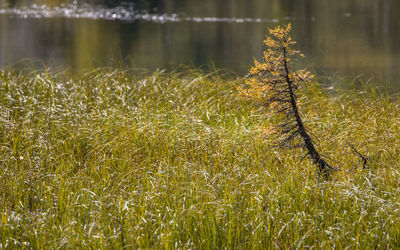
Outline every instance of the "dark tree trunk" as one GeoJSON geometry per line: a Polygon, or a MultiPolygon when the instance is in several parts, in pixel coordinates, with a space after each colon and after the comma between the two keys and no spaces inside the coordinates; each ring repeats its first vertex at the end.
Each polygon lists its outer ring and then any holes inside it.
{"type": "Polygon", "coordinates": [[[298,110],[296,101],[296,97],[293,90],[293,83],[290,79],[289,75],[289,70],[287,64],[287,52],[285,48],[283,48],[284,64],[284,68],[285,72],[286,82],[288,86],[288,90],[290,97],[290,101],[294,116],[297,124],[298,132],[304,142],[304,145],[307,150],[307,154],[312,160],[314,164],[318,166],[318,172],[320,176],[322,175],[327,181],[330,175],[329,171],[331,167],[329,165],[326,161],[322,159],[320,155],[316,149],[310,136],[307,132],[302,121],[298,110]]]}

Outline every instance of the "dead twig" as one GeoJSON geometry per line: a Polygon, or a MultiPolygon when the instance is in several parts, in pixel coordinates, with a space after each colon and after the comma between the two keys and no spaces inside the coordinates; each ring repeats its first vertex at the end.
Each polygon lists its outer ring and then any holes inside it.
{"type": "Polygon", "coordinates": [[[360,153],[353,145],[348,142],[347,143],[351,149],[352,149],[354,153],[360,157],[362,162],[362,169],[365,169],[368,161],[369,159],[369,157],[367,157],[360,153]]]}

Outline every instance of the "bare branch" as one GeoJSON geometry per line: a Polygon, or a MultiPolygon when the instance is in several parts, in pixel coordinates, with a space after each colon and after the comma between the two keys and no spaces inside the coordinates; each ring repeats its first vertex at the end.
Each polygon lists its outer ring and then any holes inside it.
{"type": "Polygon", "coordinates": [[[347,143],[356,155],[357,155],[361,158],[362,164],[362,169],[365,169],[368,161],[369,159],[370,158],[363,155],[358,151],[357,150],[353,145],[348,142],[347,143]]]}

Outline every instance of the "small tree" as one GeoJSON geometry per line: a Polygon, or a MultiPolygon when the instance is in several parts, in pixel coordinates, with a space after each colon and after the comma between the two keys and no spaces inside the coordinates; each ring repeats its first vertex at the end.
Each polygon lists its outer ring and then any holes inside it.
{"type": "Polygon", "coordinates": [[[267,107],[269,111],[279,120],[278,124],[272,129],[274,133],[279,135],[278,146],[285,148],[291,148],[300,147],[306,150],[307,154],[316,166],[319,174],[328,179],[332,168],[321,156],[317,150],[311,137],[304,125],[299,113],[297,100],[296,91],[301,83],[307,83],[312,79],[312,75],[305,69],[293,71],[290,66],[292,59],[297,56],[304,57],[304,55],[290,47],[295,43],[290,36],[291,24],[289,23],[286,27],[282,28],[279,26],[274,29],[269,30],[270,36],[267,36],[264,43],[267,47],[262,62],[255,61],[253,66],[250,71],[250,77],[246,82],[247,88],[239,88],[241,94],[252,99],[260,102],[267,107]]]}

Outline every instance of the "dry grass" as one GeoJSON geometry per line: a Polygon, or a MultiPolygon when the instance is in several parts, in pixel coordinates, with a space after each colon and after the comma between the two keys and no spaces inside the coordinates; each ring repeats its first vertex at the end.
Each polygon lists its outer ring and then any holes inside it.
{"type": "Polygon", "coordinates": [[[194,70],[188,70],[183,73],[140,73],[131,71],[100,69],[82,75],[43,73],[22,73],[6,71],[0,73],[0,248],[193,248],[198,249],[221,248],[290,248],[305,247],[398,248],[400,244],[400,175],[399,171],[400,119],[399,105],[370,90],[363,94],[348,90],[330,94],[316,85],[308,87],[301,95],[301,111],[305,122],[324,143],[321,150],[339,162],[341,170],[333,174],[333,181],[323,182],[317,180],[314,166],[307,160],[301,161],[303,151],[285,151],[270,147],[268,139],[259,138],[258,126],[269,119],[254,111],[254,104],[238,98],[233,78],[216,73],[207,75],[194,70]],[[371,157],[368,169],[353,168],[359,160],[351,151],[346,142],[354,144],[359,150],[371,157]]]}

